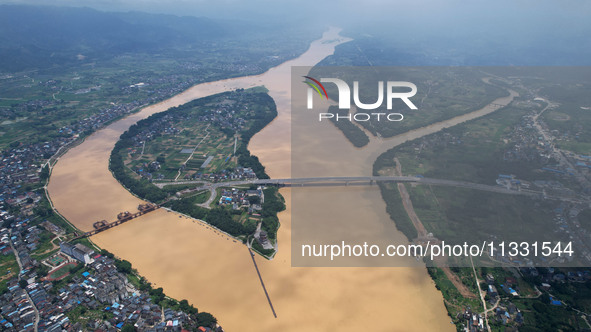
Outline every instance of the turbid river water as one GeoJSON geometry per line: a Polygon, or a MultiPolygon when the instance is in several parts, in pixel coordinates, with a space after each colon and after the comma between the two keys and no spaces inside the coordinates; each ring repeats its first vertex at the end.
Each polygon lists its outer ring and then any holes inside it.
{"type": "MultiPolygon", "coordinates": [[[[287,201],[287,211],[280,214],[279,253],[272,262],[257,257],[258,264],[278,316],[273,318],[246,247],[198,222],[161,209],[92,237],[96,244],[131,262],[136,269],[157,287],[163,287],[166,294],[178,299],[187,299],[200,309],[213,313],[227,331],[355,331],[367,329],[375,331],[422,331],[455,330],[446,313],[442,298],[424,268],[295,268],[291,266],[290,248],[291,238],[291,191],[281,190],[287,201]]],[[[83,143],[67,152],[53,168],[48,190],[55,207],[74,225],[83,230],[91,230],[93,222],[101,219],[114,220],[120,211],[135,211],[141,201],[119,185],[108,170],[109,154],[118,138],[130,125],[150,115],[201,97],[237,88],[265,85],[278,106],[279,117],[254,137],[249,147],[262,161],[271,177],[290,177],[290,67],[315,64],[334,52],[334,47],[347,40],[339,36],[337,29],[330,29],[302,55],[260,75],[226,80],[197,85],[165,101],[145,108],[93,134],[83,143]]],[[[341,214],[350,214],[365,220],[374,220],[371,227],[401,238],[386,214],[384,204],[374,187],[339,191],[351,199],[359,200],[369,208],[357,209],[349,205],[335,206],[341,214]]],[[[439,130],[442,125],[433,125],[422,132],[416,131],[404,137],[372,143],[366,150],[360,150],[359,163],[353,163],[339,175],[370,174],[372,161],[387,145],[391,147],[405,140],[439,130]]]]}

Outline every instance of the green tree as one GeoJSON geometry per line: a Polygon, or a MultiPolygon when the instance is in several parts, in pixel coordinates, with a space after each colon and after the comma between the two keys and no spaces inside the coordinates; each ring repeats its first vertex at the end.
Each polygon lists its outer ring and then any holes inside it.
{"type": "Polygon", "coordinates": [[[131,263],[125,260],[117,260],[115,263],[115,265],[117,269],[120,273],[128,274],[132,272],[132,267],[131,263]]]}
{"type": "Polygon", "coordinates": [[[205,312],[201,312],[196,315],[197,319],[197,321],[201,326],[210,327],[217,323],[217,320],[214,316],[209,313],[205,312]]]}
{"type": "Polygon", "coordinates": [[[42,168],[42,169],[39,176],[40,176],[41,183],[42,182],[46,181],[49,177],[49,168],[47,164],[42,168]]]}
{"type": "Polygon", "coordinates": [[[126,324],[122,327],[121,331],[124,332],[135,332],[136,330],[136,328],[131,324],[126,324]]]}
{"type": "Polygon", "coordinates": [[[28,283],[26,280],[22,279],[19,282],[19,286],[23,289],[27,287],[28,283]]]}
{"type": "Polygon", "coordinates": [[[113,259],[114,257],[114,255],[105,249],[102,249],[100,253],[103,256],[113,259]]]}
{"type": "Polygon", "coordinates": [[[259,204],[260,202],[260,197],[258,196],[250,196],[246,199],[248,200],[250,204],[259,204]]]}

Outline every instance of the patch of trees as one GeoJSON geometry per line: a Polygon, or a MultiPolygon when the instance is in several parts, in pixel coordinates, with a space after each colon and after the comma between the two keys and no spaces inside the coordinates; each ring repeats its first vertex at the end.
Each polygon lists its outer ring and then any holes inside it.
{"type": "Polygon", "coordinates": [[[184,312],[195,315],[198,314],[198,309],[193,306],[194,305],[189,304],[187,300],[185,299],[184,299],[179,302],[179,308],[184,312]]]}
{"type": "Polygon", "coordinates": [[[114,259],[114,254],[111,253],[105,249],[102,249],[100,253],[102,257],[103,256],[108,257],[108,258],[113,259],[114,259]]]}
{"type": "Polygon", "coordinates": [[[329,106],[328,112],[334,115],[330,120],[345,136],[355,147],[363,147],[369,143],[369,138],[366,133],[352,122],[344,118],[349,115],[349,110],[340,109],[336,106],[329,106]],[[338,115],[342,119],[336,120],[338,115]]]}
{"type": "Polygon", "coordinates": [[[132,324],[128,323],[122,327],[121,332],[135,332],[136,330],[136,329],[132,324]]]}
{"type": "Polygon", "coordinates": [[[232,236],[236,236],[248,234],[243,224],[237,222],[232,219],[232,214],[226,209],[221,207],[217,207],[210,210],[207,214],[205,220],[210,224],[232,235],[232,236]]]}
{"type": "Polygon", "coordinates": [[[418,233],[412,222],[408,216],[404,207],[402,203],[402,199],[399,193],[397,188],[392,188],[394,189],[387,188],[385,184],[379,183],[380,188],[382,197],[386,203],[386,210],[390,217],[395,223],[398,230],[400,230],[410,241],[418,236],[418,233]]]}
{"type": "Polygon", "coordinates": [[[279,227],[279,220],[277,216],[278,212],[285,210],[285,205],[278,192],[278,189],[274,187],[270,187],[265,189],[264,190],[264,194],[265,200],[262,206],[261,217],[262,215],[262,228],[267,234],[270,239],[276,239],[277,231],[279,227]]]}
{"type": "Polygon", "coordinates": [[[199,325],[203,326],[210,327],[217,323],[217,319],[212,315],[209,313],[205,312],[201,312],[196,315],[197,321],[199,325]]]}
{"type": "Polygon", "coordinates": [[[265,168],[259,161],[258,157],[251,155],[247,148],[249,142],[251,138],[273,120],[277,115],[276,105],[271,97],[264,93],[255,93],[250,95],[256,105],[268,105],[270,112],[257,113],[252,117],[255,120],[249,129],[242,131],[241,136],[241,142],[235,154],[238,156],[238,162],[242,167],[251,167],[259,179],[268,179],[269,177],[265,172],[265,168]]]}
{"type": "MultiPolygon", "coordinates": [[[[48,165],[45,165],[42,169],[39,176],[42,183],[44,183],[49,177],[49,169],[48,165]]],[[[50,158],[45,158],[48,159],[50,158]]]]}
{"type": "Polygon", "coordinates": [[[130,262],[125,260],[116,260],[115,263],[116,269],[117,267],[118,272],[126,274],[128,274],[132,273],[132,266],[130,262]]]}
{"type": "Polygon", "coordinates": [[[132,177],[131,175],[127,174],[121,152],[131,145],[130,135],[128,134],[134,126],[132,128],[121,136],[121,140],[116,143],[115,147],[112,151],[109,166],[112,173],[117,180],[131,192],[139,197],[152,202],[158,202],[163,200],[168,196],[165,192],[159,188],[153,185],[148,181],[144,179],[139,180],[132,177]]]}
{"type": "Polygon", "coordinates": [[[385,168],[393,168],[397,166],[394,160],[396,150],[409,145],[408,141],[395,148],[390,149],[379,156],[376,160],[373,165],[373,176],[379,176],[379,171],[385,168]]]}
{"type": "Polygon", "coordinates": [[[242,224],[234,220],[232,214],[228,209],[221,207],[217,207],[209,210],[195,205],[192,198],[184,198],[184,199],[172,201],[169,206],[173,210],[183,213],[197,219],[203,220],[221,230],[233,236],[248,235],[252,234],[256,229],[256,225],[254,226],[248,223],[242,224]]]}

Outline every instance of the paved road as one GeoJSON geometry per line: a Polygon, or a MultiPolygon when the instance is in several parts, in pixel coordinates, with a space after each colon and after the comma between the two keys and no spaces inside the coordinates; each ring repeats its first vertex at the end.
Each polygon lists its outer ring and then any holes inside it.
{"type": "Polygon", "coordinates": [[[299,178],[271,179],[262,179],[234,181],[211,183],[203,185],[203,181],[184,181],[155,184],[160,188],[169,185],[198,184],[201,185],[193,190],[208,190],[212,188],[228,187],[244,185],[280,185],[296,187],[299,186],[320,186],[343,185],[370,185],[379,182],[408,182],[424,184],[448,186],[460,187],[501,193],[521,195],[533,195],[542,194],[533,192],[510,190],[504,187],[474,183],[452,180],[439,179],[410,176],[367,176],[363,177],[321,177],[299,178]]]}
{"type": "Polygon", "coordinates": [[[378,182],[405,182],[430,185],[456,187],[505,194],[518,195],[522,195],[534,197],[543,197],[551,199],[566,200],[572,200],[572,198],[543,196],[543,193],[529,190],[511,190],[504,187],[461,181],[430,178],[411,176],[364,176],[360,177],[319,177],[275,179],[260,179],[210,183],[204,184],[203,180],[195,181],[183,181],[162,183],[154,184],[160,188],[169,185],[175,185],[194,184],[199,185],[190,191],[210,191],[210,197],[207,202],[200,205],[207,208],[212,203],[216,196],[216,189],[223,187],[231,187],[245,185],[275,185],[297,187],[302,186],[335,186],[372,185],[378,182]]]}

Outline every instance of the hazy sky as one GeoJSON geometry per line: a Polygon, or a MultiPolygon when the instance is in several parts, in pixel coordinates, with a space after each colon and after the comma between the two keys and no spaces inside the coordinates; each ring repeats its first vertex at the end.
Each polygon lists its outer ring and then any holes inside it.
{"type": "MultiPolygon", "coordinates": [[[[235,19],[256,21],[259,26],[264,26],[264,22],[287,24],[297,27],[322,24],[342,27],[346,30],[369,34],[386,36],[400,45],[409,45],[420,48],[427,44],[431,46],[455,48],[461,53],[462,47],[475,48],[487,47],[492,48],[518,49],[527,46],[538,47],[546,45],[561,49],[568,48],[571,52],[577,52],[577,48],[591,52],[591,1],[581,0],[423,0],[406,1],[386,0],[336,0],[332,1],[304,0],[106,0],[52,0],[51,5],[86,6],[106,11],[140,11],[191,16],[203,16],[216,19],[235,19]]],[[[47,0],[0,0],[0,3],[35,4],[47,4],[47,0]]]]}
{"type": "MultiPolygon", "coordinates": [[[[498,23],[503,25],[503,18],[516,13],[522,15],[521,19],[526,21],[534,19],[536,15],[559,15],[558,20],[566,18],[585,19],[591,15],[591,2],[584,0],[425,0],[406,1],[386,0],[341,0],[329,1],[307,0],[288,1],[280,0],[52,0],[51,5],[86,6],[103,10],[124,11],[133,10],[183,15],[204,16],[223,18],[284,19],[291,17],[333,20],[339,18],[343,20],[389,19],[412,18],[423,19],[431,17],[466,19],[465,15],[477,17],[493,17],[497,15],[498,23]]],[[[25,3],[48,4],[47,0],[0,0],[0,3],[25,3]]]]}

